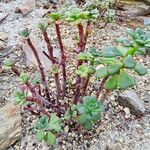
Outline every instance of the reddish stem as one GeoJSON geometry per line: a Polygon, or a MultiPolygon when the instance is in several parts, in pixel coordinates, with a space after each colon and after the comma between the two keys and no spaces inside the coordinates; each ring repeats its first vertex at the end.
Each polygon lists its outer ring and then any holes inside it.
{"type": "Polygon", "coordinates": [[[58,23],[56,22],[55,24],[56,32],[58,40],[59,46],[60,46],[61,54],[61,63],[62,67],[63,81],[63,94],[62,92],[63,98],[66,94],[66,57],[63,45],[61,36],[60,27],[58,23]]]}
{"type": "MultiPolygon", "coordinates": [[[[48,53],[49,51],[49,56],[53,66],[56,64],[57,64],[57,62],[54,57],[53,54],[53,46],[52,48],[51,43],[46,30],[43,30],[43,33],[44,39],[47,45],[48,53]]],[[[57,101],[58,103],[58,99],[59,99],[61,95],[61,90],[62,92],[61,87],[59,75],[60,74],[56,73],[54,75],[55,81],[57,92],[57,101]]]]}
{"type": "Polygon", "coordinates": [[[84,96],[86,92],[90,79],[91,75],[88,75],[87,79],[86,79],[83,87],[83,91],[82,95],[84,96]]]}
{"type": "MultiPolygon", "coordinates": [[[[81,82],[81,78],[78,74],[76,78],[76,84],[74,85],[76,85],[75,89],[75,93],[73,99],[74,104],[77,104],[78,101],[81,93],[81,86],[82,88],[81,82]]],[[[78,45],[79,47],[79,52],[83,52],[85,47],[84,44],[85,44],[84,40],[85,36],[84,38],[84,31],[83,26],[81,23],[79,24],[78,25],[79,36],[80,40],[78,45]]],[[[81,64],[82,66],[82,62],[84,61],[78,60],[77,65],[77,69],[81,64]]]]}
{"type": "Polygon", "coordinates": [[[31,49],[34,54],[35,57],[40,71],[42,81],[45,86],[45,94],[47,99],[50,100],[50,97],[48,89],[46,82],[46,80],[44,70],[41,62],[37,51],[33,44],[32,43],[29,37],[27,40],[27,42],[31,49]]]}
{"type": "MultiPolygon", "coordinates": [[[[55,105],[39,95],[38,93],[29,81],[25,83],[25,84],[32,94],[35,99],[36,99],[36,103],[37,103],[43,106],[43,105],[49,108],[57,109],[56,110],[58,115],[60,116],[62,112],[63,114],[64,112],[65,111],[61,109],[59,105],[55,105]]],[[[13,66],[11,69],[18,77],[20,74],[20,73],[17,68],[13,66]]]]}
{"type": "Polygon", "coordinates": [[[92,31],[91,26],[91,22],[89,21],[87,21],[86,31],[84,39],[85,44],[84,45],[84,50],[87,42],[88,35],[92,32],[91,29],[92,31]]]}
{"type": "Polygon", "coordinates": [[[25,109],[24,110],[30,111],[32,113],[36,115],[39,115],[40,113],[45,114],[49,117],[50,117],[50,114],[46,111],[44,109],[40,109],[39,107],[39,109],[35,107],[31,106],[27,106],[23,108],[25,109]]]}
{"type": "Polygon", "coordinates": [[[100,85],[98,90],[96,94],[97,99],[104,88],[104,86],[108,78],[108,76],[107,76],[103,78],[100,85]]]}
{"type": "MultiPolygon", "coordinates": [[[[80,41],[78,45],[79,47],[79,53],[84,51],[86,46],[87,40],[87,38],[89,34],[90,25],[90,21],[88,21],[87,24],[85,35],[84,32],[83,26],[80,22],[77,26],[78,26],[78,28],[80,41]]],[[[75,94],[73,100],[75,104],[77,103],[81,94],[81,89],[83,86],[81,84],[81,77],[77,75],[76,80],[75,94]]],[[[77,69],[81,64],[82,66],[83,61],[79,60],[78,59],[77,65],[77,69]]],[[[85,89],[83,93],[84,94],[86,89],[88,85],[88,84],[90,77],[89,78],[89,79],[87,79],[85,87],[84,87],[85,89]]]]}
{"type": "Polygon", "coordinates": [[[106,100],[109,95],[111,91],[109,90],[105,90],[105,92],[103,96],[101,98],[102,101],[105,101],[105,98],[106,100]]]}

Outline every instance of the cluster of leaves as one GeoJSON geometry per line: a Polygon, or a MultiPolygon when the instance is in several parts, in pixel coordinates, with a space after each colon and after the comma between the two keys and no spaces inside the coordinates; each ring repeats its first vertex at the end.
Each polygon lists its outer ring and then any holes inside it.
{"type": "Polygon", "coordinates": [[[22,105],[26,103],[27,93],[24,92],[20,90],[17,90],[14,92],[15,104],[18,104],[22,105]]]}
{"type": "Polygon", "coordinates": [[[125,47],[130,48],[128,53],[132,55],[137,54],[145,54],[146,50],[146,49],[150,47],[150,36],[149,32],[144,31],[143,29],[137,28],[135,31],[131,29],[128,29],[127,34],[128,32],[129,38],[119,38],[115,40],[119,43],[122,43],[125,47]]]}
{"type": "Polygon", "coordinates": [[[77,109],[80,115],[79,119],[78,120],[79,124],[83,125],[86,130],[91,130],[92,128],[94,123],[101,119],[101,117],[102,117],[100,113],[103,111],[104,111],[102,103],[99,101],[97,101],[97,98],[93,96],[87,96],[83,97],[83,103],[79,103],[77,106],[77,109]]]}
{"type": "Polygon", "coordinates": [[[37,133],[36,136],[38,141],[44,141],[48,144],[52,145],[56,143],[56,134],[61,131],[61,129],[62,127],[60,118],[54,114],[51,114],[50,120],[49,117],[45,115],[40,118],[37,122],[34,127],[37,133]]]}
{"type": "Polygon", "coordinates": [[[141,76],[145,75],[147,73],[147,69],[142,65],[136,62],[134,58],[135,55],[140,54],[144,54],[146,50],[146,49],[150,47],[150,38],[149,34],[138,28],[135,31],[131,30],[128,31],[129,39],[127,38],[117,39],[117,42],[119,42],[123,44],[122,46],[114,47],[107,47],[102,50],[102,52],[96,51],[97,55],[93,55],[93,48],[91,53],[88,51],[78,54],[78,59],[86,61],[86,64],[82,64],[84,65],[78,67],[78,70],[75,72],[82,77],[87,77],[90,73],[90,75],[95,74],[96,79],[101,79],[105,77],[109,77],[104,87],[108,90],[113,90],[117,88],[122,89],[126,89],[136,84],[136,82],[135,78],[130,75],[129,74],[129,70],[135,71],[137,73],[141,76]],[[102,66],[98,69],[94,69],[100,64],[102,66]],[[87,64],[87,62],[91,62],[89,63],[90,65],[89,67],[87,64]]]}
{"type": "Polygon", "coordinates": [[[109,11],[108,9],[104,15],[104,19],[108,22],[112,22],[114,20],[115,14],[115,10],[111,9],[109,9],[109,11]]]}

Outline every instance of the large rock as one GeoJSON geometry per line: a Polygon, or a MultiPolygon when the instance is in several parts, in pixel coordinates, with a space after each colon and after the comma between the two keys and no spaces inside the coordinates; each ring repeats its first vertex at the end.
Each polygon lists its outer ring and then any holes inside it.
{"type": "Polygon", "coordinates": [[[144,113],[145,111],[144,103],[143,102],[138,96],[135,92],[128,90],[124,92],[117,97],[117,101],[122,105],[125,107],[128,107],[130,110],[132,114],[136,115],[140,115],[144,113]]]}
{"type": "Polygon", "coordinates": [[[122,7],[124,11],[120,11],[117,13],[120,17],[120,15],[125,17],[129,17],[127,18],[132,17],[130,18],[140,16],[145,16],[150,14],[150,5],[146,4],[143,2],[141,2],[133,0],[121,0],[120,3],[122,6],[120,7],[122,7]]]}
{"type": "Polygon", "coordinates": [[[0,108],[0,150],[5,150],[11,145],[15,142],[19,140],[21,137],[21,120],[20,111],[20,107],[16,106],[12,104],[8,104],[4,106],[5,107],[0,108]]]}

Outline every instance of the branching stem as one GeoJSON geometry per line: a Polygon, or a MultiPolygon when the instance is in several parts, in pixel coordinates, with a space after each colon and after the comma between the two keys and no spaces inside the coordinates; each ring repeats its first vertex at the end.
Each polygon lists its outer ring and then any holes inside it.
{"type": "Polygon", "coordinates": [[[29,37],[27,40],[27,42],[31,49],[34,55],[38,65],[40,72],[42,81],[45,87],[45,93],[46,97],[50,102],[50,96],[47,85],[45,76],[44,69],[43,67],[40,59],[38,53],[36,49],[32,43],[29,37]]]}
{"type": "Polygon", "coordinates": [[[107,76],[103,78],[100,85],[98,90],[96,94],[97,99],[104,88],[104,86],[108,78],[108,76],[107,76]]]}
{"type": "MultiPolygon", "coordinates": [[[[53,66],[54,66],[58,63],[57,62],[54,57],[53,54],[53,47],[52,46],[49,38],[46,30],[43,30],[43,34],[45,42],[46,42],[49,55],[49,57],[51,61],[53,66]]],[[[59,75],[58,73],[54,73],[55,82],[57,91],[57,103],[60,98],[61,96],[61,90],[62,92],[61,87],[59,75]]]]}
{"type": "Polygon", "coordinates": [[[63,94],[62,92],[63,99],[66,94],[66,57],[63,44],[61,36],[60,25],[56,22],[55,21],[55,25],[57,37],[61,52],[61,62],[62,68],[63,82],[63,89],[62,87],[63,91],[62,89],[63,94]]]}

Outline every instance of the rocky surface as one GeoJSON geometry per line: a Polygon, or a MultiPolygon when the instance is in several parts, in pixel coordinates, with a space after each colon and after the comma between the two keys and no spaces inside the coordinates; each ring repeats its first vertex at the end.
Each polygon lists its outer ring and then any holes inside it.
{"type": "Polygon", "coordinates": [[[20,107],[13,105],[15,104],[9,103],[11,104],[6,104],[4,107],[0,108],[0,150],[4,150],[8,148],[11,145],[17,141],[20,140],[21,136],[21,120],[20,111],[20,107]]]}
{"type": "Polygon", "coordinates": [[[134,91],[130,91],[128,90],[124,92],[118,96],[117,100],[121,105],[125,107],[129,107],[130,110],[132,114],[137,115],[139,115],[144,114],[145,110],[145,107],[143,102],[134,91]]]}
{"type": "MultiPolygon", "coordinates": [[[[68,131],[68,137],[60,137],[59,142],[55,147],[51,147],[42,142],[37,142],[33,128],[34,122],[36,121],[36,117],[27,112],[22,111],[22,127],[21,140],[15,144],[9,147],[8,150],[48,150],[52,149],[57,150],[86,150],[90,149],[92,150],[96,149],[105,150],[111,149],[115,150],[114,148],[118,149],[127,150],[149,150],[150,144],[150,114],[143,114],[140,119],[130,113],[130,108],[121,106],[115,98],[116,92],[113,92],[110,96],[106,102],[105,100],[105,112],[103,118],[99,124],[95,125],[93,130],[87,133],[84,129],[82,132],[68,131]]],[[[42,17],[48,10],[43,8],[43,6],[35,6],[32,11],[25,16],[19,13],[15,13],[15,8],[19,7],[28,2],[28,0],[17,0],[6,3],[0,3],[0,7],[3,14],[7,13],[11,14],[2,22],[1,26],[0,31],[8,33],[7,48],[16,45],[22,46],[22,42],[17,32],[26,27],[32,29],[31,38],[35,40],[36,45],[41,51],[45,49],[44,42],[42,42],[42,37],[37,27],[38,23],[47,19],[42,17]]],[[[115,23],[109,23],[105,28],[101,28],[101,24],[94,25],[94,30],[91,35],[88,39],[88,47],[93,47],[93,45],[100,50],[105,46],[110,46],[108,45],[114,44],[114,39],[118,37],[126,35],[125,31],[127,27],[122,25],[120,22],[115,23]]],[[[73,67],[75,63],[74,59],[76,56],[72,51],[74,47],[77,42],[76,38],[72,38],[77,34],[76,28],[68,25],[61,25],[63,41],[65,42],[65,49],[67,52],[67,66],[69,79],[74,82],[74,74],[73,74],[75,67],[73,67]]],[[[3,82],[0,85],[0,95],[2,95],[1,106],[4,106],[8,102],[14,99],[12,97],[12,92],[18,85],[16,82],[17,78],[9,72],[2,72],[0,75],[0,82],[3,82]]],[[[136,91],[140,98],[144,103],[146,111],[150,109],[150,86],[150,79],[149,74],[143,77],[139,77],[135,74],[136,79],[137,77],[138,84],[132,90],[136,91]]],[[[150,56],[145,56],[140,58],[140,62],[146,66],[150,72],[150,56]]],[[[11,53],[6,56],[8,57],[16,57],[21,56],[22,50],[11,49],[11,53]]],[[[96,92],[97,86],[99,82],[93,84],[93,79],[91,79],[91,85],[89,88],[88,94],[93,94],[96,92]]],[[[58,45],[54,43],[56,43],[56,36],[53,28],[50,28],[49,31],[53,44],[55,44],[57,49],[58,45]]],[[[26,68],[26,71],[32,75],[32,72],[37,73],[31,68],[30,70],[23,65],[17,67],[22,70],[26,68]]],[[[9,51],[5,48],[0,55],[0,60],[3,60],[5,56],[9,51]]],[[[51,81],[49,85],[52,90],[54,90],[54,85],[51,81]]],[[[53,10],[51,4],[50,6],[50,10],[53,10]]],[[[18,59],[18,64],[20,64],[20,59],[18,59]]]]}

